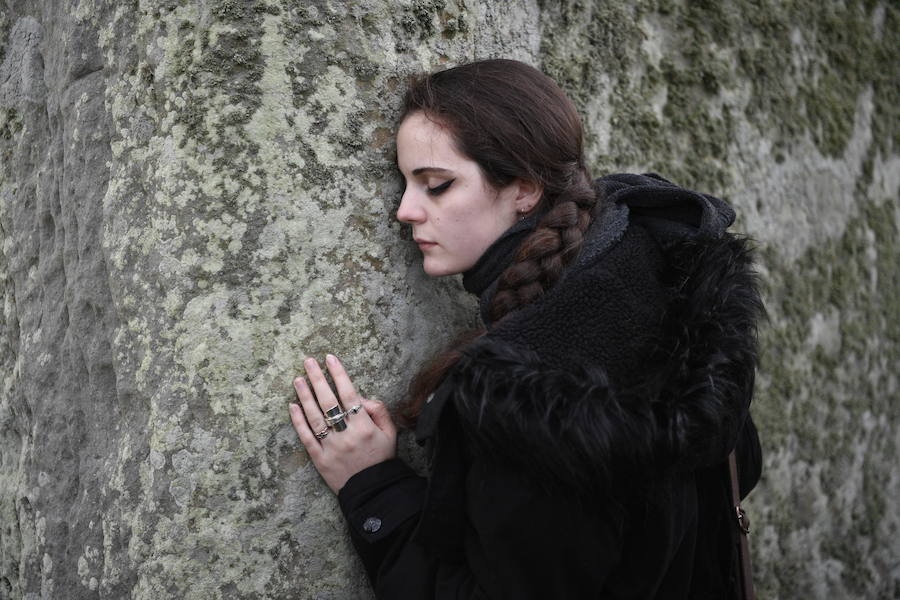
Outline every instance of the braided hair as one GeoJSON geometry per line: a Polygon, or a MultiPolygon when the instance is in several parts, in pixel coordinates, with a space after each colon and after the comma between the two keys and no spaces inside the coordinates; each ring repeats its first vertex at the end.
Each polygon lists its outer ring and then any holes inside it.
{"type": "MultiPolygon", "coordinates": [[[[400,121],[419,111],[448,129],[459,151],[479,165],[488,183],[498,190],[519,179],[541,184],[543,196],[535,208],[541,215],[535,228],[520,245],[511,264],[500,276],[489,310],[490,317],[495,323],[514,310],[534,301],[556,283],[566,266],[578,255],[597,197],[584,163],[581,120],[572,102],[551,78],[525,63],[502,58],[470,63],[413,78],[406,93],[400,121]]],[[[414,422],[424,401],[459,357],[459,349],[483,332],[469,332],[423,369],[412,381],[410,403],[400,412],[408,424],[414,422]]]]}
{"type": "Polygon", "coordinates": [[[500,275],[496,292],[492,299],[489,313],[493,322],[497,322],[514,309],[530,303],[554,285],[559,278],[565,266],[572,262],[581,248],[583,236],[591,221],[590,213],[596,198],[586,174],[581,181],[573,182],[570,187],[557,197],[553,205],[538,223],[535,229],[521,244],[511,265],[500,275]]]}

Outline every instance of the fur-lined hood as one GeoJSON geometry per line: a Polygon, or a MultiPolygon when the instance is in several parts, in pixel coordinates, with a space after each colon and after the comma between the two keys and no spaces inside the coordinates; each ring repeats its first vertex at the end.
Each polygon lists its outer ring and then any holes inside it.
{"type": "MultiPolygon", "coordinates": [[[[556,285],[539,300],[509,315],[469,346],[421,414],[416,435],[421,440],[432,437],[442,412],[452,406],[477,455],[517,464],[543,482],[557,482],[592,491],[649,468],[694,468],[722,462],[734,445],[747,414],[757,361],[756,326],[763,313],[747,240],[725,232],[735,214],[722,200],[680,188],[657,176],[613,175],[596,181],[601,200],[580,255],[556,285]]],[[[490,301],[492,285],[482,293],[483,304],[490,301]]]]}

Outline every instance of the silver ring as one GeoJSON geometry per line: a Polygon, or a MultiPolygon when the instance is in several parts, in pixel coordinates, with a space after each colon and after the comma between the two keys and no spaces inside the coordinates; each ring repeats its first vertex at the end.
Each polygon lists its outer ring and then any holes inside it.
{"type": "Polygon", "coordinates": [[[360,404],[357,404],[346,411],[345,415],[356,414],[362,409],[360,408],[362,408],[360,404]]]}
{"type": "Polygon", "coordinates": [[[337,432],[344,431],[347,427],[345,420],[346,413],[342,412],[340,405],[336,405],[325,412],[325,417],[326,425],[332,428],[337,432]]]}
{"type": "Polygon", "coordinates": [[[332,416],[325,416],[326,424],[330,426],[339,421],[344,419],[347,413],[342,412],[332,416]]]}
{"type": "Polygon", "coordinates": [[[322,440],[329,434],[329,428],[326,424],[326,427],[321,430],[321,431],[314,433],[314,435],[317,439],[322,440]]]}

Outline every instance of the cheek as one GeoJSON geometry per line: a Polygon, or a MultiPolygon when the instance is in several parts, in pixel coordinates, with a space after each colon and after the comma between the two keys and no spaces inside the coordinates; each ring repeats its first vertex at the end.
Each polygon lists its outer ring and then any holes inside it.
{"type": "Polygon", "coordinates": [[[498,237],[498,231],[487,222],[481,221],[468,222],[460,223],[455,232],[455,237],[453,246],[456,253],[463,259],[472,262],[478,259],[481,255],[498,237]]]}

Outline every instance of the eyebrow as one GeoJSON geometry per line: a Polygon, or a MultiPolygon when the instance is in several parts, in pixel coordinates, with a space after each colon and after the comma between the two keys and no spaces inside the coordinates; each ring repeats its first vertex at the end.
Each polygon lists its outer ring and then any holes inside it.
{"type": "Polygon", "coordinates": [[[448,169],[437,167],[420,167],[412,170],[412,175],[416,176],[422,173],[429,172],[447,173],[451,171],[448,169]]]}

